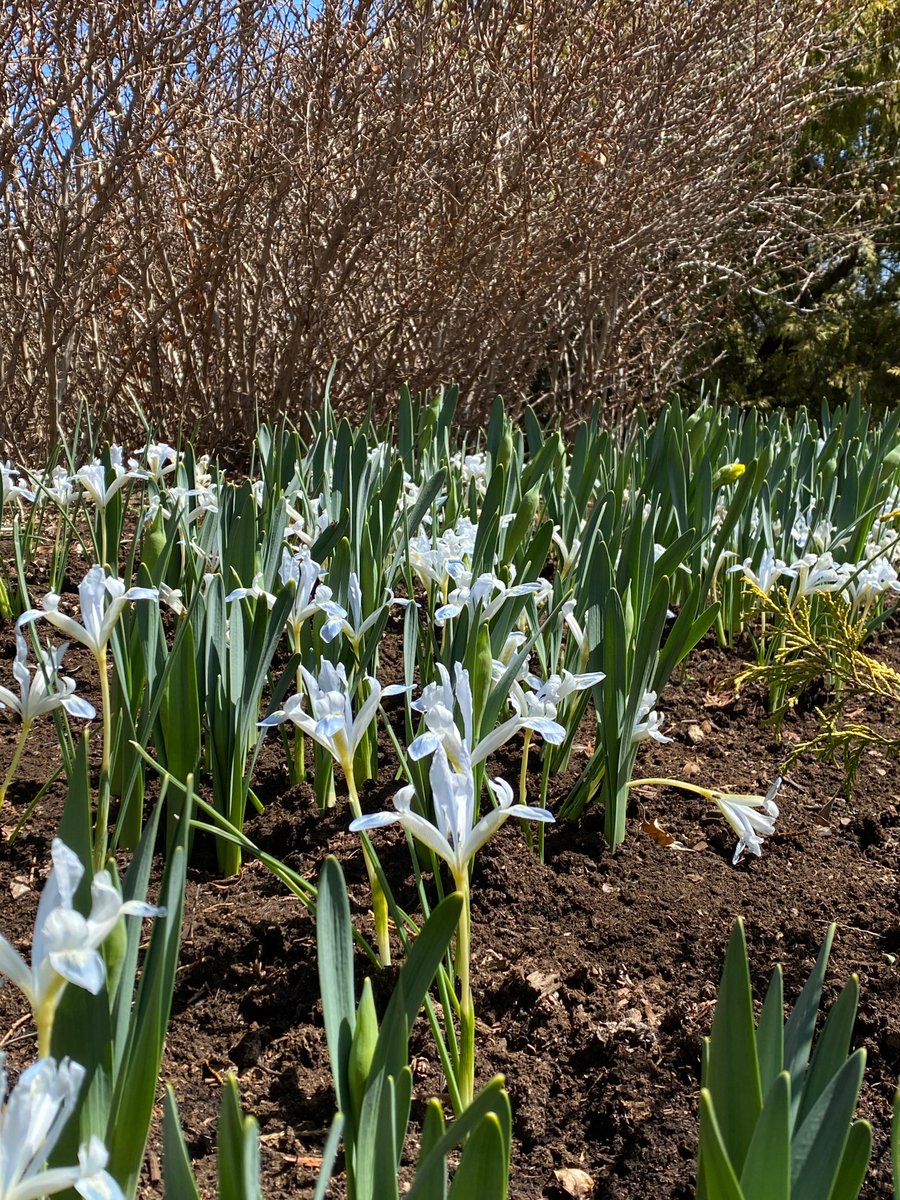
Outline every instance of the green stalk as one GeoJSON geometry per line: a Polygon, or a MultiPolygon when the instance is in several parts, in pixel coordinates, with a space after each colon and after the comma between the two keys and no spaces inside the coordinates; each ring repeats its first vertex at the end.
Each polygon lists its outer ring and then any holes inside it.
{"type": "MultiPolygon", "coordinates": [[[[372,905],[379,959],[382,967],[391,966],[391,956],[387,900],[376,873],[375,868],[365,844],[363,844],[363,855],[372,896],[372,905]]],[[[350,807],[354,818],[363,816],[352,770],[347,771],[345,767],[350,807]]]]}
{"type": "Polygon", "coordinates": [[[305,740],[304,735],[300,729],[295,727],[293,734],[293,756],[291,764],[291,781],[294,786],[304,781],[305,775],[305,740]]]}
{"type": "Polygon", "coordinates": [[[470,980],[471,930],[471,914],[468,872],[463,870],[462,877],[455,879],[456,888],[462,893],[464,900],[457,933],[456,958],[456,971],[459,981],[459,1002],[460,1048],[458,1085],[461,1105],[464,1111],[472,1104],[474,1096],[475,1056],[475,1012],[470,980]]]}
{"type": "Polygon", "coordinates": [[[31,721],[23,721],[12,760],[0,788],[0,807],[3,804],[7,791],[15,776],[20,763],[31,721]]]}
{"type": "Polygon", "coordinates": [[[0,576],[0,618],[7,620],[11,620],[13,616],[10,604],[8,590],[1,574],[0,576]]]}
{"type": "Polygon", "coordinates": [[[66,982],[62,977],[57,975],[54,979],[53,983],[45,995],[44,1002],[36,1008],[33,1012],[38,1038],[38,1057],[42,1059],[51,1056],[51,1045],[54,1021],[61,994],[66,982]]]}
{"type": "MultiPolygon", "coordinates": [[[[231,771],[231,777],[229,783],[227,819],[233,827],[242,830],[245,806],[243,794],[244,781],[243,774],[243,765],[241,756],[236,754],[231,771]]],[[[242,850],[240,845],[220,838],[217,842],[217,855],[221,872],[224,877],[233,877],[240,874],[242,862],[242,850]]]]}
{"type": "Polygon", "coordinates": [[[94,861],[94,871],[98,872],[103,869],[106,860],[108,841],[109,809],[111,780],[110,775],[110,767],[112,743],[112,716],[110,700],[110,689],[107,668],[107,653],[105,645],[97,655],[101,697],[103,739],[102,756],[98,788],[97,816],[95,830],[94,861]]]}
{"type": "MultiPolygon", "coordinates": [[[[551,760],[546,746],[543,757],[540,800],[540,807],[547,807],[547,798],[551,760]]],[[[539,861],[543,866],[545,859],[545,836],[546,826],[545,822],[539,822],[537,836],[539,861]]]]}
{"type": "MultiPolygon", "coordinates": [[[[528,755],[532,734],[532,730],[525,728],[524,736],[519,784],[519,802],[522,806],[527,804],[527,787],[528,755]]],[[[519,823],[525,836],[529,850],[534,850],[534,837],[530,822],[524,820],[519,823]]]]}
{"type": "Polygon", "coordinates": [[[528,755],[532,734],[532,730],[526,728],[524,734],[519,786],[519,803],[523,805],[527,805],[527,783],[528,755]]]}
{"type": "MultiPolygon", "coordinates": [[[[295,726],[293,737],[294,737],[292,771],[292,782],[295,786],[305,780],[305,736],[299,728],[295,726]]],[[[303,694],[304,686],[302,673],[298,665],[296,676],[296,691],[298,696],[303,694]]],[[[299,629],[294,629],[294,651],[299,657],[301,653],[300,634],[299,629]]]]}
{"type": "Polygon", "coordinates": [[[627,784],[628,788],[640,786],[652,786],[669,787],[686,790],[712,800],[713,794],[710,789],[672,778],[663,778],[649,777],[651,778],[633,779],[627,784]]]}

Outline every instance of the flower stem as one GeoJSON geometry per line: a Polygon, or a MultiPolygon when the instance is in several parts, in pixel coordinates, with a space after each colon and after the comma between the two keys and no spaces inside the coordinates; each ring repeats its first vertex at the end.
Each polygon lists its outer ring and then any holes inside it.
{"type": "Polygon", "coordinates": [[[303,733],[299,728],[295,728],[293,735],[293,749],[292,776],[291,781],[293,785],[301,784],[305,777],[305,738],[303,733]]]}
{"type": "Polygon", "coordinates": [[[627,787],[631,788],[639,786],[650,786],[671,787],[686,790],[712,800],[714,795],[710,789],[672,778],[663,778],[649,777],[651,778],[633,779],[627,783],[627,787]]]}
{"type": "Polygon", "coordinates": [[[38,1038],[38,1057],[42,1059],[50,1056],[51,1052],[52,1035],[55,1016],[61,994],[66,982],[61,976],[55,975],[53,981],[45,992],[41,1001],[33,1012],[38,1038]]]}
{"type": "MultiPolygon", "coordinates": [[[[519,805],[527,805],[527,786],[528,756],[532,731],[526,728],[524,732],[524,737],[520,770],[519,789],[519,805]]],[[[534,850],[534,837],[530,822],[523,820],[520,824],[526,839],[529,850],[534,850]]]]}
{"type": "MultiPolygon", "coordinates": [[[[550,754],[545,746],[543,756],[540,801],[540,806],[546,808],[551,760],[550,754]]],[[[544,822],[539,822],[537,835],[538,847],[538,856],[540,863],[544,863],[545,834],[546,826],[544,822]]]]}
{"type": "Polygon", "coordinates": [[[23,721],[11,763],[0,787],[0,807],[3,804],[7,791],[17,772],[25,745],[31,722],[23,721]]]}
{"type": "MultiPolygon", "coordinates": [[[[372,896],[372,906],[379,960],[383,967],[391,966],[391,955],[387,900],[378,878],[368,849],[363,842],[363,854],[372,896]]],[[[354,819],[360,817],[362,813],[352,770],[345,771],[348,786],[349,802],[354,819]]]]}
{"type": "Polygon", "coordinates": [[[475,1012],[470,980],[471,934],[471,913],[468,874],[465,870],[460,878],[456,879],[456,887],[463,894],[464,902],[457,932],[456,957],[456,971],[459,982],[459,998],[460,1048],[458,1085],[461,1104],[464,1111],[472,1104],[474,1096],[475,1056],[475,1012]]]}
{"type": "MultiPolygon", "coordinates": [[[[292,783],[296,785],[302,782],[305,778],[305,736],[299,727],[294,727],[293,764],[293,774],[292,783]]],[[[296,691],[298,696],[303,695],[304,685],[302,673],[298,666],[296,674],[296,691]]],[[[294,633],[294,652],[299,656],[301,652],[299,630],[294,633]]]]}
{"type": "Polygon", "coordinates": [[[109,806],[111,785],[110,770],[112,747],[112,718],[109,681],[107,671],[107,654],[105,646],[97,655],[101,697],[103,738],[102,755],[98,788],[97,816],[95,830],[94,853],[94,872],[102,870],[106,859],[108,843],[109,806]]]}
{"type": "Polygon", "coordinates": [[[523,805],[527,804],[527,785],[528,755],[532,734],[532,730],[525,728],[524,735],[520,772],[519,791],[519,803],[523,805]]]}

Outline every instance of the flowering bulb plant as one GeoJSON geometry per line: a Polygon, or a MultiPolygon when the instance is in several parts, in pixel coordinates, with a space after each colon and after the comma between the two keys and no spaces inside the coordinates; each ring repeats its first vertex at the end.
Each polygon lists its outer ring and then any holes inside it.
{"type": "Polygon", "coordinates": [[[470,978],[471,937],[470,868],[476,854],[509,817],[552,823],[554,817],[548,810],[514,803],[514,792],[503,779],[488,780],[488,790],[496,805],[478,820],[475,777],[469,760],[465,756],[458,770],[453,766],[442,741],[438,741],[434,748],[429,774],[434,820],[430,819],[414,808],[415,790],[411,785],[400,789],[394,797],[394,812],[380,812],[359,817],[350,823],[351,831],[366,831],[397,823],[447,864],[453,878],[455,888],[464,898],[457,931],[456,972],[459,982],[459,1019],[460,1023],[459,1088],[462,1107],[469,1107],[474,1095],[475,1013],[470,978]]]}
{"type": "MultiPolygon", "coordinates": [[[[404,685],[394,684],[384,687],[372,676],[362,677],[368,693],[354,718],[350,690],[344,665],[323,661],[318,677],[300,667],[311,712],[303,711],[304,695],[299,693],[289,699],[282,708],[271,714],[259,724],[265,729],[289,721],[325,749],[340,766],[346,779],[351,811],[356,819],[362,816],[357,788],[354,761],[355,755],[376,715],[382,697],[406,693],[410,689],[404,685]]],[[[372,893],[373,909],[380,958],[383,966],[390,963],[390,946],[387,902],[371,861],[367,853],[366,861],[372,893]]]]}
{"type": "Polygon", "coordinates": [[[60,609],[61,596],[51,592],[44,596],[40,609],[30,609],[19,618],[18,627],[40,619],[46,620],[64,635],[85,646],[92,653],[97,665],[101,695],[103,730],[103,746],[98,794],[95,842],[95,869],[100,869],[105,861],[108,841],[110,786],[110,768],[113,745],[113,720],[108,669],[108,647],[117,625],[128,603],[140,600],[158,602],[159,592],[157,588],[137,587],[127,588],[121,579],[108,575],[102,566],[95,564],[87,571],[78,588],[82,621],[78,622],[60,609]]]}
{"type": "Polygon", "coordinates": [[[762,855],[762,839],[772,835],[775,830],[775,821],[780,814],[775,798],[783,782],[779,775],[765,795],[727,792],[669,778],[648,778],[632,780],[629,786],[661,786],[682,789],[703,797],[711,801],[738,835],[739,839],[732,860],[733,865],[737,865],[745,851],[757,857],[762,855]]]}

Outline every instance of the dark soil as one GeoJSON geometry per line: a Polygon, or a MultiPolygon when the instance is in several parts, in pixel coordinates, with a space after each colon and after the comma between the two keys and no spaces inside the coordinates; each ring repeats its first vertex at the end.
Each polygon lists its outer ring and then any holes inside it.
{"type": "MultiPolygon", "coordinates": [[[[515,1115],[511,1197],[520,1200],[568,1196],[555,1172],[575,1167],[590,1175],[597,1199],[693,1196],[701,1038],[709,1032],[726,939],[735,915],[746,918],[755,989],[761,994],[775,961],[784,963],[787,1002],[794,1001],[830,922],[838,924],[824,1000],[829,1004],[852,971],[859,976],[862,996],[854,1041],[869,1053],[859,1112],[875,1126],[873,1159],[863,1197],[890,1197],[889,1110],[900,1072],[900,782],[897,765],[870,751],[849,800],[837,768],[799,760],[778,796],[782,814],[761,858],[730,865],[736,838],[710,804],[672,789],[640,789],[635,795],[625,846],[614,857],[603,848],[601,811],[548,829],[544,866],[530,852],[516,823],[510,822],[478,857],[472,884],[479,1079],[505,1074],[515,1115]],[[682,845],[666,847],[654,821],[682,845]]],[[[252,861],[236,880],[219,880],[210,849],[199,842],[186,899],[183,946],[163,1076],[173,1084],[201,1188],[213,1196],[216,1112],[224,1074],[237,1071],[243,1105],[259,1121],[265,1194],[271,1200],[309,1198],[334,1104],[318,997],[313,920],[266,869],[252,861]]],[[[696,651],[660,700],[672,744],[645,743],[638,761],[639,775],[669,775],[738,791],[766,791],[791,745],[816,729],[812,712],[791,713],[780,745],[764,725],[762,697],[749,691],[736,700],[724,682],[741,661],[708,643],[696,651]]],[[[316,811],[310,786],[289,787],[276,738],[262,756],[256,783],[267,810],[247,825],[251,838],[313,881],[328,852],[344,864],[357,919],[366,927],[366,892],[358,840],[348,833],[345,803],[323,816],[316,811]]],[[[62,789],[58,783],[13,847],[3,845],[0,884],[0,928],[18,944],[27,948],[62,789]]],[[[55,741],[48,726],[35,728],[31,749],[0,817],[7,832],[56,761],[55,741]]],[[[35,1045],[12,987],[0,991],[0,1025],[12,1067],[27,1060],[35,1045]]],[[[427,1024],[420,1019],[411,1036],[417,1101],[444,1091],[427,1024]]],[[[400,903],[414,903],[405,845],[392,829],[373,834],[400,903]]],[[[395,785],[387,758],[378,777],[362,791],[365,809],[386,807],[395,785]]],[[[143,1196],[160,1195],[160,1131],[152,1133],[143,1196]]],[[[900,634],[896,624],[872,643],[878,657],[900,666],[900,634]]],[[[490,770],[516,782],[521,743],[512,744],[490,770]]],[[[551,801],[565,794],[586,759],[581,746],[565,779],[554,781],[551,801]]],[[[16,728],[0,724],[0,764],[8,761],[16,728]]],[[[873,712],[853,716],[896,727],[897,713],[873,712]]],[[[68,669],[88,681],[91,668],[73,652],[68,669]]],[[[383,659],[379,677],[390,682],[395,670],[383,659]]],[[[391,977],[375,983],[382,1004],[391,977]]],[[[343,1194],[339,1177],[329,1194],[343,1194]]]]}

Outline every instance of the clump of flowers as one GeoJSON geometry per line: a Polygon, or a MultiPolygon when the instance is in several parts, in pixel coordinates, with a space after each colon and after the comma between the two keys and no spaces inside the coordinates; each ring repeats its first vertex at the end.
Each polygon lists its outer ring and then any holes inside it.
{"type": "Polygon", "coordinates": [[[106,1170],[108,1155],[104,1142],[95,1135],[78,1149],[78,1166],[46,1168],[46,1164],[76,1106],[85,1075],[83,1067],[67,1058],[60,1062],[45,1056],[23,1071],[13,1089],[9,1091],[4,1055],[0,1052],[0,1200],[35,1200],[73,1188],[85,1200],[125,1200],[118,1184],[106,1170]]]}
{"type": "Polygon", "coordinates": [[[69,982],[96,995],[103,985],[107,972],[100,949],[123,916],[163,916],[166,910],[135,900],[123,901],[107,869],[96,874],[91,883],[91,911],[86,918],[74,908],[74,897],[84,872],[80,858],[57,837],[50,846],[53,866],[41,896],[35,921],[30,967],[6,938],[0,935],[0,972],[22,991],[31,1006],[38,1033],[39,1055],[49,1055],[54,1018],[64,989],[69,982]]]}

